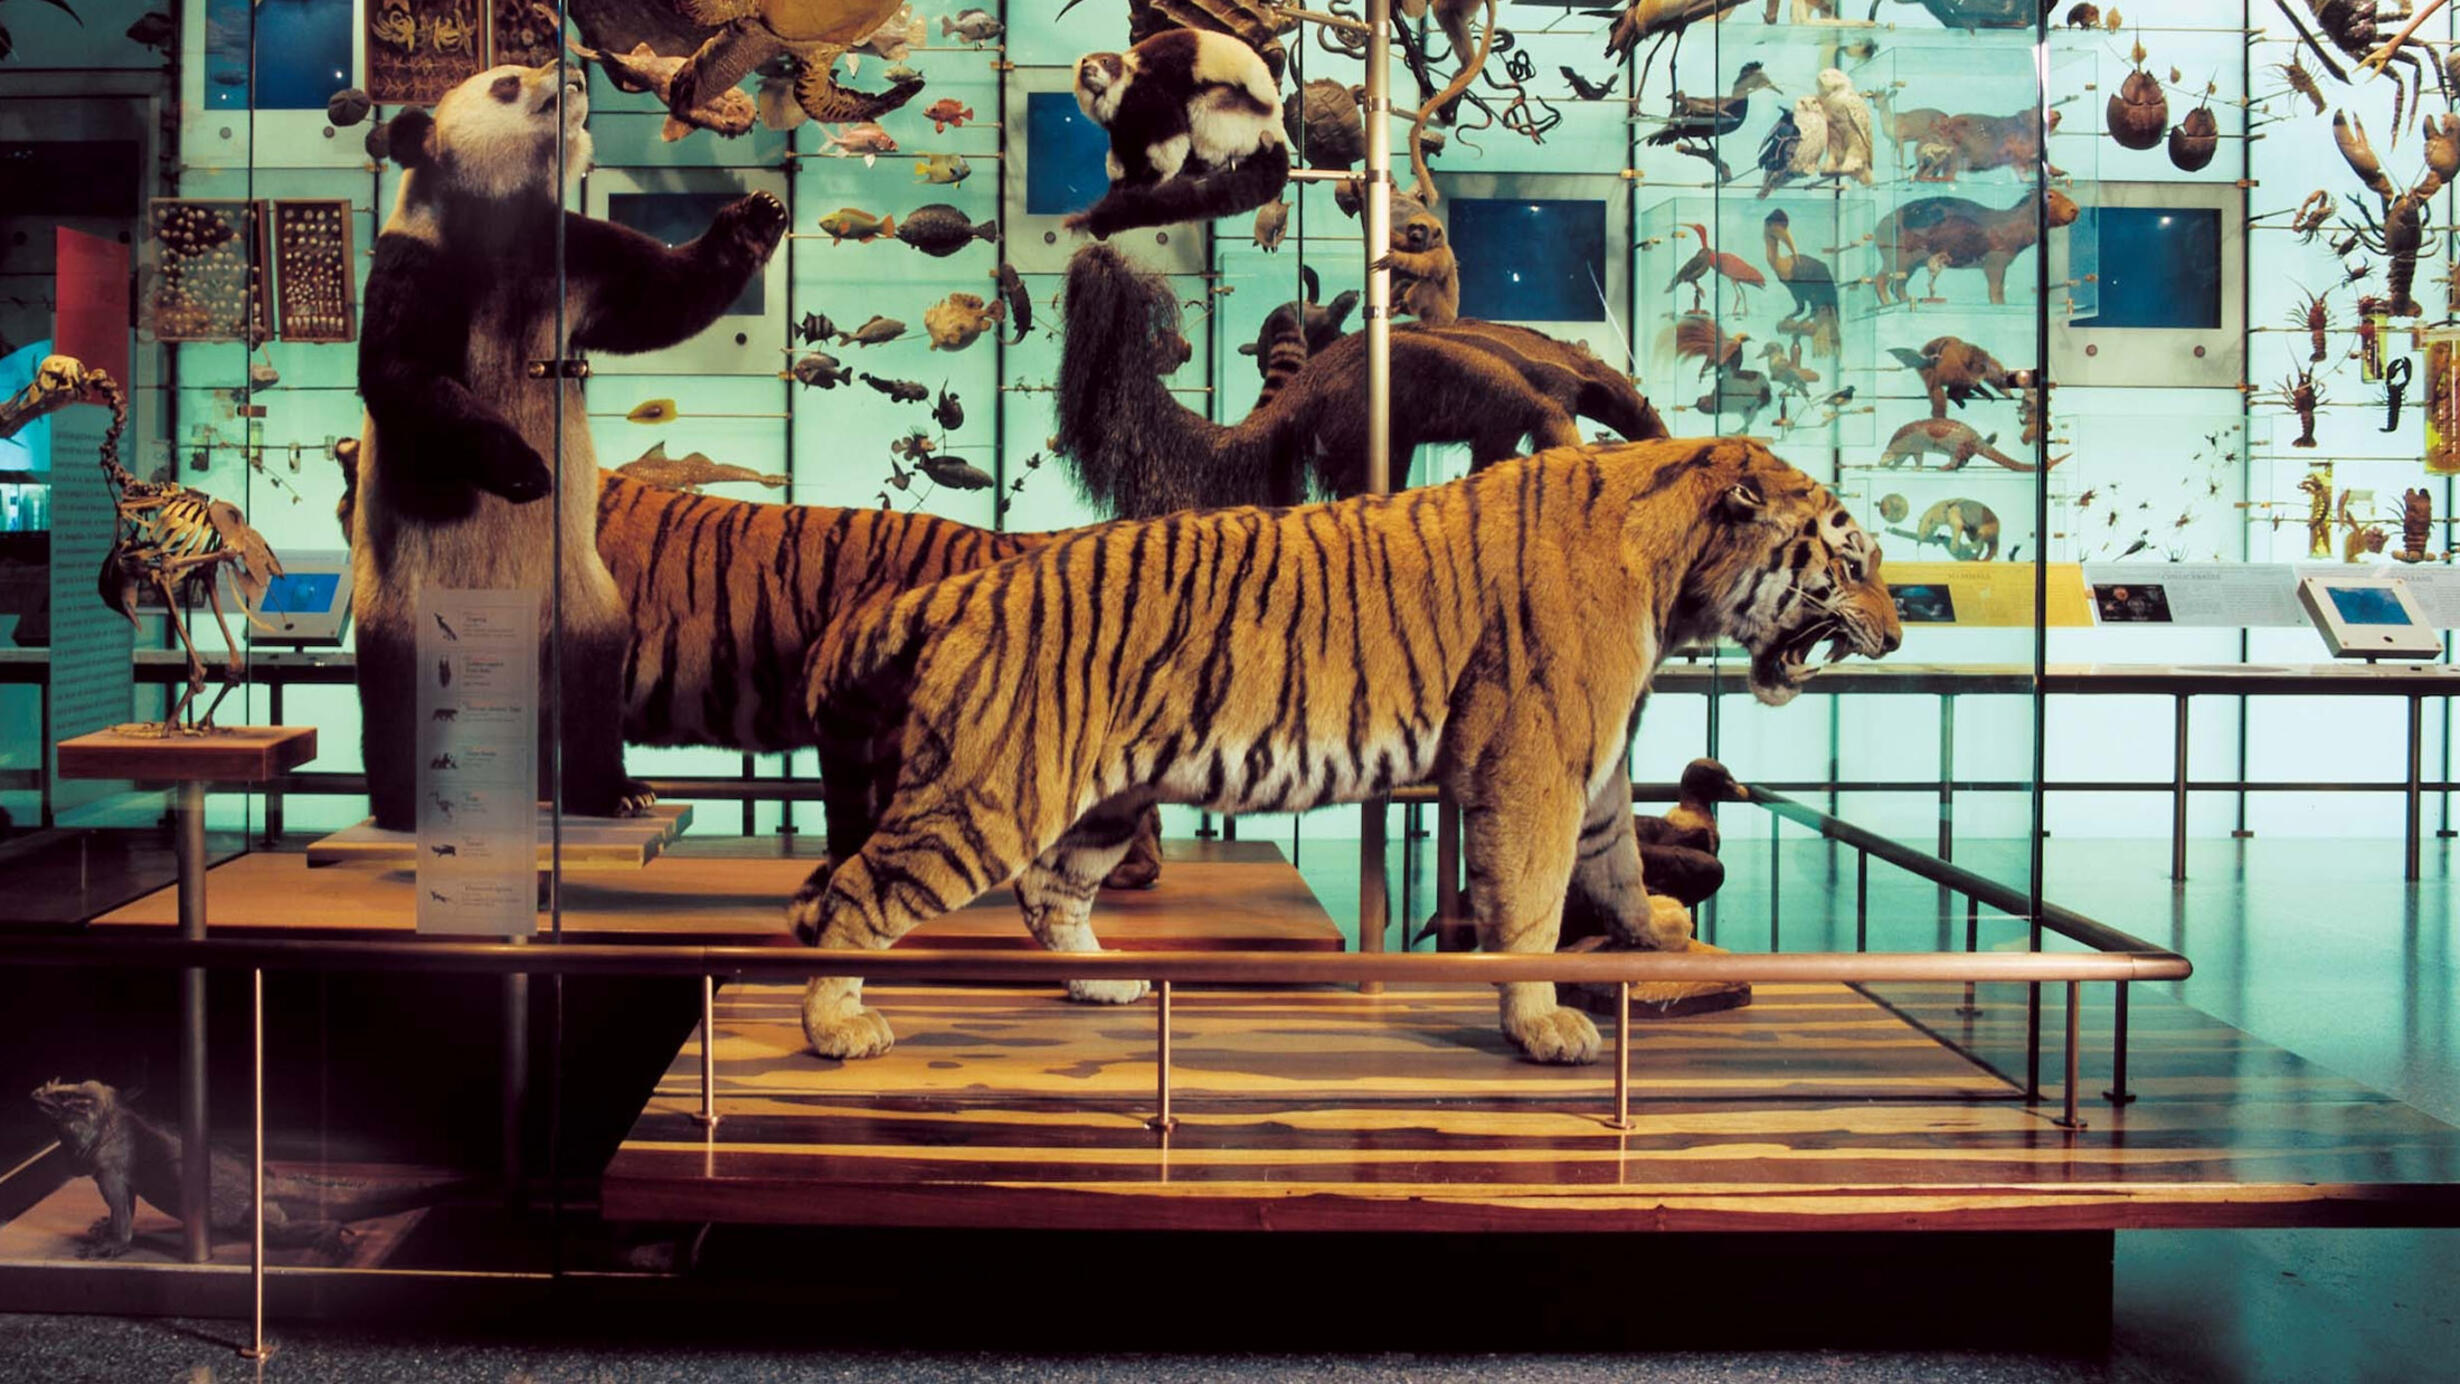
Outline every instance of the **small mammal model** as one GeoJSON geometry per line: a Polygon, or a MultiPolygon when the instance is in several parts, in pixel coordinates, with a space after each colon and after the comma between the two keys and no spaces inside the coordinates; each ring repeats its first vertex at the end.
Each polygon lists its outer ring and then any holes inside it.
{"type": "Polygon", "coordinates": [[[1111,133],[1110,189],[1092,208],[1067,218],[1066,225],[1101,238],[1132,228],[1214,219],[1255,210],[1282,195],[1290,165],[1277,84],[1261,56],[1244,42],[1222,33],[1179,28],[1154,35],[1125,52],[1088,53],[1076,63],[1075,97],[1086,115],[1111,133]]]}
{"type": "Polygon", "coordinates": [[[1392,271],[1391,300],[1395,312],[1432,325],[1447,325],[1458,320],[1460,293],[1459,267],[1442,222],[1417,198],[1402,193],[1392,197],[1390,247],[1375,265],[1392,271]]]}

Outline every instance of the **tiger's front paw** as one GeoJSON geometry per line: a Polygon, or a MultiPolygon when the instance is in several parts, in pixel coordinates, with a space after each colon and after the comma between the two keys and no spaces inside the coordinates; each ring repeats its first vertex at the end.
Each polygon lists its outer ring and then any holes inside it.
{"type": "Polygon", "coordinates": [[[843,994],[824,981],[817,981],[808,989],[802,1004],[802,1022],[808,1045],[817,1056],[842,1060],[857,1060],[885,1054],[894,1044],[894,1032],[886,1019],[876,1011],[863,1007],[858,998],[843,994]]]}
{"type": "Polygon", "coordinates": [[[1138,1002],[1148,993],[1149,984],[1142,980],[1114,981],[1072,980],[1067,985],[1068,999],[1079,1003],[1124,1005],[1138,1002]]]}
{"type": "Polygon", "coordinates": [[[1592,1020],[1578,1011],[1555,1007],[1506,1015],[1503,1026],[1506,1034],[1530,1061],[1551,1064],[1576,1065],[1596,1061],[1601,1051],[1601,1038],[1592,1020]]]}

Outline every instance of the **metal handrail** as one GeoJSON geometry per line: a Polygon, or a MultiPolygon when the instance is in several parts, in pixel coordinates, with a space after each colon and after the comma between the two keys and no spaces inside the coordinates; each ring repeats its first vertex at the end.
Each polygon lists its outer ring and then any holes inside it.
{"type": "Polygon", "coordinates": [[[336,971],[371,970],[508,974],[711,976],[739,979],[861,977],[868,980],[1057,983],[1080,978],[1209,984],[1324,984],[1368,981],[1437,983],[1574,982],[1602,983],[1795,981],[2122,982],[2184,979],[2192,970],[2186,958],[2155,948],[2072,953],[1754,953],[1621,951],[1514,953],[1163,951],[1043,952],[942,948],[909,951],[607,943],[539,945],[467,941],[39,936],[0,939],[0,962],[30,965],[336,971]]]}

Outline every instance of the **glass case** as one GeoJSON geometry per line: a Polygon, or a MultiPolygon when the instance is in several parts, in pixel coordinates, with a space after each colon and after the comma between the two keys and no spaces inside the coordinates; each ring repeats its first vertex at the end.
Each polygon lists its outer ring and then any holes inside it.
{"type": "MultiPolygon", "coordinates": [[[[762,1118],[841,1068],[803,1050],[791,991],[751,989],[721,1035],[713,983],[658,949],[788,947],[881,807],[857,771],[886,728],[819,708],[829,629],[1082,528],[1188,508],[1328,501],[1367,490],[1370,398],[1387,381],[1390,489],[1427,491],[1549,442],[1603,447],[1648,433],[1753,440],[1831,490],[1876,546],[1902,644],[1820,673],[1789,706],[1754,700],[1751,652],[1729,637],[1664,649],[1618,771],[1655,817],[1695,757],[1719,760],[1759,801],[1726,800],[1724,890],[1694,909],[1697,941],[1737,953],[2128,954],[2195,851],[2256,837],[2352,837],[2416,875],[2451,834],[2449,659],[2334,670],[2300,584],[2400,581],[2432,631],[2460,625],[2451,528],[2460,452],[2447,180],[2460,162],[2437,57],[2390,80],[2339,82],[2264,6],[2173,6],[2136,24],[1989,0],[1721,6],[1687,24],[1536,0],[1466,7],[1489,55],[1467,86],[1446,0],[1374,38],[1359,4],[1275,14],[1231,44],[1284,107],[1265,119],[1201,62],[1202,112],[1149,141],[1207,177],[1214,120],[1290,157],[1287,186],[1216,218],[1214,200],[1095,242],[1071,223],[1127,175],[1085,73],[1171,6],[772,0],[711,25],[662,0],[192,0],[147,12],[9,6],[0,58],[0,394],[32,401],[0,451],[0,861],[17,901],[0,953],[65,937],[405,945],[291,969],[0,968],[29,1029],[0,1078],[104,1083],[162,1131],[230,1150],[253,1118],[296,1197],[365,1195],[279,1250],[333,1268],[679,1271],[706,1206],[667,1188],[720,1068],[762,1118]],[[666,959],[524,975],[470,944],[635,945],[666,959]],[[1370,145],[1390,144],[1391,235],[1374,244],[1370,145]],[[1411,113],[1425,105],[1432,197],[1416,202],[1411,113]],[[1545,416],[1497,446],[1494,419],[1534,395],[1545,416]]],[[[1225,814],[1174,791],[1111,880],[1092,916],[1152,952],[1467,951],[1481,828],[1435,788],[1433,742],[1307,813],[1260,793],[1225,814]]],[[[1,1115],[0,1277],[108,1248],[166,1262],[246,1256],[167,1211],[98,1232],[64,1120],[102,1098],[67,1088],[1,1115]]],[[[2045,973],[1934,992],[1854,991],[1906,1015],[1997,1013],[1963,1041],[2035,1103],[2061,996],[2045,973]]],[[[976,909],[915,944],[969,952],[1032,940],[976,909]]],[[[1314,576],[1286,587],[1358,612],[1405,599],[1314,576]]],[[[1120,1098],[1122,1058],[1048,1063],[1120,1098]]],[[[962,1104],[934,1065],[883,1099],[962,1104]]],[[[1136,998],[1145,980],[1102,970],[1071,993],[1136,998]]],[[[1568,551],[1570,522],[1532,523],[1524,546],[1568,551]]]]}

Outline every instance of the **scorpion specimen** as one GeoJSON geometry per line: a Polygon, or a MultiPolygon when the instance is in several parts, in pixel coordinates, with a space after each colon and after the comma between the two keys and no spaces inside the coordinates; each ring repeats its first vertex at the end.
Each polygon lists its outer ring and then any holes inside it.
{"type": "Polygon", "coordinates": [[[2383,170],[2357,117],[2344,110],[2334,112],[2335,140],[2348,166],[2383,203],[2380,219],[2361,208],[2364,226],[2342,223],[2360,245],[2386,257],[2387,311],[2396,316],[2417,317],[2424,311],[2410,294],[2432,198],[2460,169],[2460,116],[2447,114],[2429,125],[2425,156],[2428,167],[2423,177],[2404,192],[2397,189],[2383,170]]]}
{"type": "Polygon", "coordinates": [[[2311,368],[2300,367],[2283,381],[2278,396],[2281,402],[2295,414],[2301,425],[2301,434],[2289,444],[2294,448],[2311,449],[2317,446],[2315,435],[2317,411],[2325,402],[2323,393],[2311,368]]]}

